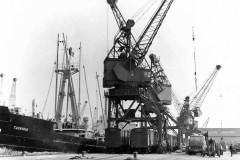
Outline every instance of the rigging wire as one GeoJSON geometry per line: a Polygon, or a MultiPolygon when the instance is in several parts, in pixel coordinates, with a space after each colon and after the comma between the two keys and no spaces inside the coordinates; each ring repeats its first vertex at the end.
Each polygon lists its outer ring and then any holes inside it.
{"type": "Polygon", "coordinates": [[[88,88],[86,76],[85,66],[83,64],[83,68],[84,74],[85,82],[87,94],[89,107],[90,109],[90,113],[92,124],[93,127],[93,120],[92,109],[90,101],[89,93],[88,88]]]}
{"type": "Polygon", "coordinates": [[[106,39],[107,43],[106,44],[106,50],[108,53],[109,49],[109,12],[108,5],[106,5],[106,23],[107,21],[106,25],[107,23],[106,28],[107,32],[106,33],[106,37],[107,35],[106,39]]]}
{"type": "Polygon", "coordinates": [[[142,7],[138,9],[132,17],[131,19],[135,19],[135,22],[137,22],[151,9],[154,4],[157,4],[155,3],[159,0],[155,0],[153,1],[149,2],[151,3],[147,2],[145,4],[144,3],[142,7]]]}
{"type": "Polygon", "coordinates": [[[55,66],[54,66],[52,71],[51,78],[48,90],[46,99],[45,100],[43,107],[42,112],[43,113],[46,107],[46,106],[48,99],[51,87],[54,74],[54,70],[55,66]]]}

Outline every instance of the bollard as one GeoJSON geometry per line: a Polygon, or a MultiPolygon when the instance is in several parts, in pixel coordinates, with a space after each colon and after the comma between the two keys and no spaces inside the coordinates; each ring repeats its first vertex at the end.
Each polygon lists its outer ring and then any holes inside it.
{"type": "Polygon", "coordinates": [[[133,156],[134,160],[138,159],[137,158],[137,153],[139,152],[133,152],[133,156]]]}
{"type": "Polygon", "coordinates": [[[82,157],[85,157],[86,151],[82,151],[82,157]]]}

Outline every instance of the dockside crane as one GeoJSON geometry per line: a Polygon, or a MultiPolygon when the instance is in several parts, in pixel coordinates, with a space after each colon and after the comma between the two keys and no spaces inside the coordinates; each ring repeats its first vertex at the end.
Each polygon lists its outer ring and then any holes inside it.
{"type": "Polygon", "coordinates": [[[207,80],[206,80],[204,84],[193,98],[190,103],[190,105],[193,111],[194,115],[194,117],[199,117],[202,113],[200,109],[209,91],[211,87],[212,86],[217,74],[221,67],[221,65],[216,65],[215,69],[214,70],[210,75],[207,80]]]}
{"type": "Polygon", "coordinates": [[[195,95],[191,101],[189,96],[185,97],[184,103],[181,108],[180,114],[178,118],[179,135],[178,136],[178,144],[180,147],[180,143],[183,142],[182,136],[183,134],[187,135],[185,137],[188,135],[191,135],[193,132],[197,132],[197,123],[194,119],[195,117],[199,117],[202,114],[200,109],[204,101],[212,86],[217,74],[221,67],[221,65],[216,65],[213,71],[207,79],[203,84],[200,89],[195,95]]]}
{"type": "Polygon", "coordinates": [[[134,21],[132,20],[125,21],[116,5],[116,0],[107,0],[112,10],[119,27],[119,30],[114,39],[114,44],[104,61],[104,73],[103,84],[104,88],[110,88],[108,94],[106,94],[106,98],[108,98],[108,126],[106,130],[106,146],[112,148],[121,146],[121,141],[116,142],[117,138],[112,135],[120,135],[119,123],[125,122],[122,129],[131,122],[140,122],[142,127],[143,126],[147,127],[147,123],[150,128],[154,128],[158,130],[159,135],[159,146],[161,146],[162,141],[161,139],[163,122],[164,120],[162,110],[164,110],[163,101],[158,97],[163,89],[162,86],[158,86],[160,90],[158,91],[152,86],[163,85],[163,83],[159,83],[159,77],[157,72],[162,70],[154,70],[153,66],[150,66],[145,57],[171,5],[174,0],[163,0],[137,41],[135,39],[132,35],[131,30],[134,25],[134,21]],[[156,113],[157,117],[150,117],[150,112],[156,113]],[[141,117],[136,117],[135,114],[138,110],[141,114],[141,117]],[[124,101],[129,101],[128,107],[123,106],[124,101]],[[111,143],[114,138],[114,145],[111,143]]]}

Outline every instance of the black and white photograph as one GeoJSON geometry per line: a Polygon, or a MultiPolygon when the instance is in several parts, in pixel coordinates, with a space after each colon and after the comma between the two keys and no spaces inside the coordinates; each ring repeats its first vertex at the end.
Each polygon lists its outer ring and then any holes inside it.
{"type": "Polygon", "coordinates": [[[236,0],[60,0],[0,0],[0,159],[7,160],[78,160],[82,159],[105,160],[203,160],[216,158],[226,160],[240,160],[240,111],[238,98],[240,98],[240,39],[240,1],[236,0]]]}

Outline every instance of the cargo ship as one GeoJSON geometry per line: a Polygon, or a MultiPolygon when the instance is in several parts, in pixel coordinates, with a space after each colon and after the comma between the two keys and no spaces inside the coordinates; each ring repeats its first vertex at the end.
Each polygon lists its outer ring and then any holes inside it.
{"type": "MultiPolygon", "coordinates": [[[[75,95],[72,76],[80,71],[80,64],[78,68],[73,65],[71,60],[74,54],[71,47],[68,47],[63,33],[62,40],[60,40],[58,35],[58,46],[56,65],[55,71],[56,75],[55,105],[55,117],[50,120],[44,119],[37,114],[34,113],[34,104],[33,107],[33,111],[31,116],[27,116],[19,113],[21,108],[16,107],[14,103],[7,106],[0,106],[0,146],[10,148],[14,150],[29,151],[39,151],[62,152],[80,152],[84,150],[92,152],[103,152],[105,148],[104,145],[104,138],[97,136],[94,131],[88,129],[86,122],[80,113],[80,98],[77,104],[75,95]],[[65,103],[68,109],[68,101],[70,101],[71,109],[71,115],[66,109],[66,113],[61,112],[65,103]],[[59,65],[59,50],[63,51],[63,57],[61,65],[59,65]],[[67,97],[67,102],[64,102],[64,97],[67,97]],[[62,115],[66,115],[64,119],[62,115]],[[62,44],[62,48],[58,48],[61,46],[62,44]]],[[[14,96],[13,96],[11,101],[15,101],[14,96]]],[[[85,107],[86,103],[81,107],[85,107]]]]}
{"type": "Polygon", "coordinates": [[[92,152],[101,152],[104,148],[104,142],[93,136],[93,132],[85,129],[64,128],[60,129],[54,129],[56,123],[51,121],[33,117],[21,115],[17,113],[11,113],[8,107],[4,106],[0,106],[0,146],[9,148],[14,150],[29,151],[41,151],[64,152],[76,152],[74,153],[80,152],[84,150],[88,150],[92,152]]]}

